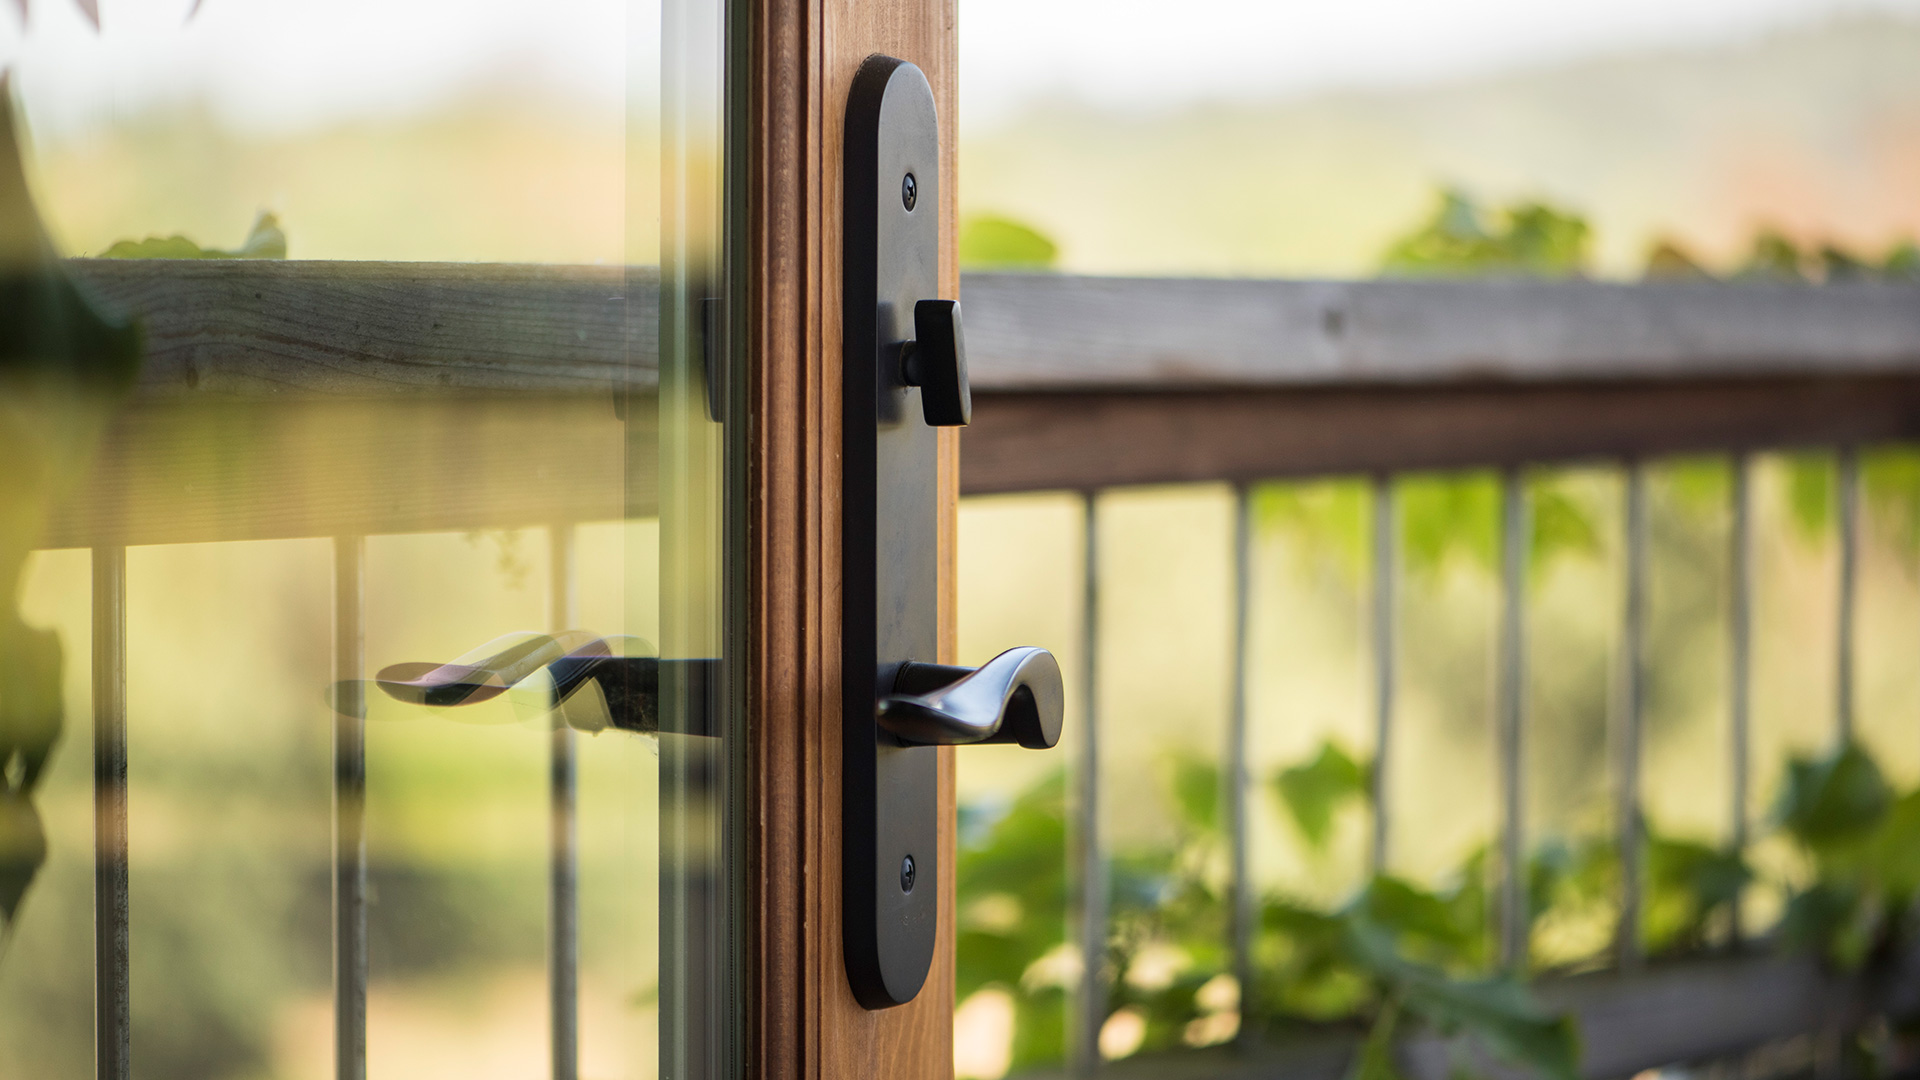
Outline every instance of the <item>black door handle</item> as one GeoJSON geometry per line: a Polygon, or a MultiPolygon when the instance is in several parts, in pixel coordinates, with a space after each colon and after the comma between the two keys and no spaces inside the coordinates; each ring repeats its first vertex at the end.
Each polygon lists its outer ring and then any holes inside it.
{"type": "Polygon", "coordinates": [[[940,640],[941,427],[965,426],[972,412],[959,303],[939,297],[942,197],[938,109],[925,74],[908,62],[876,55],[861,65],[848,99],[844,156],[841,568],[841,648],[842,916],[847,977],[856,999],[872,1010],[911,1002],[925,982],[936,949],[944,868],[940,856],[940,745],[999,742],[1046,749],[1060,736],[1063,698],[1058,662],[1042,648],[1021,648],[1004,653],[977,671],[914,661],[935,654],[940,640]]]}
{"type": "Polygon", "coordinates": [[[878,702],[879,725],[907,745],[961,745],[979,743],[1014,743],[1030,749],[1050,749],[1059,739],[1064,713],[1064,689],[1059,664],[1048,650],[1035,647],[1019,647],[1002,653],[978,669],[912,662],[903,665],[894,682],[895,694],[878,702]]]}

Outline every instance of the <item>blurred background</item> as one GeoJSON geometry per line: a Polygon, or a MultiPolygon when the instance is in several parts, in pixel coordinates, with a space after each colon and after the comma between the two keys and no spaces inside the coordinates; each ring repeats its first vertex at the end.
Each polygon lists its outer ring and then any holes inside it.
{"type": "MultiPolygon", "coordinates": [[[[1351,0],[961,0],[961,264],[970,272],[1315,278],[1506,275],[1609,280],[1893,281],[1920,268],[1920,3],[1822,0],[1351,0]]],[[[648,264],[660,249],[660,11],[642,1],[101,2],[99,31],[75,4],[36,2],[27,21],[0,17],[0,46],[30,128],[29,177],[56,245],[75,257],[176,236],[204,251],[241,250],[267,221],[290,259],[648,264]]],[[[1233,696],[1234,490],[1203,486],[970,498],[960,508],[960,662],[980,663],[1008,641],[1051,645],[1071,673],[1085,661],[1086,522],[1099,526],[1097,718],[1074,710],[1060,754],[962,754],[958,1074],[981,1080],[1066,1067],[1073,996],[1090,961],[1108,974],[1097,1051],[1107,1061],[1231,1044],[1244,1024],[1226,934],[1229,864],[1220,781],[1233,696]],[[1089,959],[1070,942],[1074,742],[1098,719],[1099,818],[1111,876],[1106,956],[1089,959]]],[[[212,965],[193,980],[136,986],[137,1039],[156,1079],[314,1076],[328,1037],[326,766],[324,543],[275,541],[136,551],[129,625],[166,645],[131,668],[136,973],[212,965]],[[190,614],[244,611],[240,632],[190,614]]],[[[1728,899],[1739,897],[1746,935],[1778,934],[1826,881],[1794,818],[1816,765],[1835,773],[1836,457],[1810,452],[1755,459],[1752,788],[1737,811],[1726,758],[1732,465],[1723,457],[1650,463],[1649,679],[1643,773],[1651,890],[1638,936],[1654,957],[1722,951],[1735,940],[1728,899]],[[1751,820],[1750,844],[1730,852],[1736,813],[1751,820]]],[[[1368,477],[1334,477],[1251,489],[1248,854],[1258,899],[1261,1020],[1276,1033],[1376,1033],[1399,999],[1341,936],[1342,920],[1386,894],[1371,865],[1373,494],[1368,477]]],[[[378,865],[372,1075],[527,1076],[542,1067],[539,738],[503,718],[502,726],[376,728],[370,800],[378,865]]],[[[1398,478],[1398,685],[1386,874],[1421,920],[1419,959],[1463,982],[1495,971],[1489,859],[1500,825],[1495,731],[1500,479],[1479,472],[1398,478]]],[[[1526,806],[1532,903],[1525,971],[1563,973],[1607,967],[1617,909],[1609,730],[1619,708],[1623,473],[1600,465],[1530,469],[1526,806]]],[[[1854,729],[1883,804],[1910,808],[1920,763],[1920,455],[1895,446],[1863,452],[1854,729]]],[[[0,965],[0,1075],[86,1076],[88,760],[70,732],[44,788],[51,855],[0,965]]],[[[638,744],[587,755],[582,819],[642,823],[584,837],[587,934],[616,959],[586,982],[584,1076],[644,1075],[655,989],[649,916],[618,901],[652,870],[653,758],[638,744]]],[[[371,613],[370,661],[439,657],[543,618],[541,529],[376,539],[369,573],[421,601],[371,613]]],[[[85,554],[57,550],[31,561],[21,611],[85,655],[85,554]]],[[[586,526],[582,566],[610,573],[658,563],[650,524],[586,526]]],[[[640,581],[594,628],[653,635],[656,583],[640,581]]],[[[86,716],[87,676],[76,662],[64,674],[69,717],[86,716]]],[[[1804,939],[1845,959],[1850,944],[1831,918],[1804,939]]]]}
{"type": "MultiPolygon", "coordinates": [[[[1599,280],[1826,282],[1908,279],[1920,259],[1920,4],[1779,0],[1532,4],[1477,0],[1449,3],[1050,3],[962,0],[962,264],[975,268],[1114,275],[1320,278],[1526,276],[1599,280]]],[[[1327,919],[1384,923],[1416,954],[1468,981],[1495,973],[1500,786],[1497,728],[1501,479],[1493,472],[1396,477],[1394,766],[1384,779],[1390,845],[1373,878],[1375,487],[1367,476],[1253,486],[1245,754],[1261,1037],[1299,1044],[1331,1026],[1378,1033],[1397,999],[1394,978],[1330,940],[1327,919]],[[1393,917],[1380,898],[1419,894],[1393,917]]],[[[1084,662],[1086,588],[1097,588],[1098,826],[1111,880],[1098,1057],[1159,1061],[1137,1075],[1180,1075],[1177,1053],[1242,1039],[1229,929],[1231,864],[1221,789],[1233,709],[1235,489],[1220,485],[966,499],[960,515],[961,661],[982,662],[1004,641],[1056,642],[1069,672],[1084,662]],[[1084,586],[1088,520],[1099,536],[1093,586],[1084,586]]],[[[1655,959],[1725,952],[1736,942],[1727,899],[1738,896],[1744,935],[1792,939],[1825,872],[1797,837],[1790,761],[1831,761],[1834,749],[1839,548],[1834,454],[1756,457],[1748,496],[1755,588],[1746,848],[1736,851],[1728,718],[1733,461],[1721,456],[1649,464],[1648,666],[1640,788],[1648,845],[1639,945],[1655,959]]],[[[1531,918],[1523,971],[1566,974],[1612,967],[1620,888],[1615,836],[1624,574],[1622,469],[1602,464],[1528,469],[1523,784],[1531,918]]],[[[1087,960],[1074,943],[1075,883],[1071,868],[1078,785],[1058,760],[994,751],[962,755],[961,997],[955,1050],[959,1075],[985,1078],[1066,1069],[1087,960]]],[[[1920,783],[1920,549],[1914,540],[1916,456],[1896,446],[1863,454],[1854,694],[1858,743],[1894,791],[1920,783]]]]}

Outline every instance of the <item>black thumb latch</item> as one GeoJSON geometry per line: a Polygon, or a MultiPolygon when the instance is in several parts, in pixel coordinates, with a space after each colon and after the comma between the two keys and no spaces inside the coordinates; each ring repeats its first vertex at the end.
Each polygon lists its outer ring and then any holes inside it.
{"type": "Polygon", "coordinates": [[[971,400],[959,303],[953,300],[926,299],[917,301],[914,308],[915,340],[904,344],[902,380],[908,385],[920,388],[925,422],[932,427],[965,426],[971,422],[971,400]]]}

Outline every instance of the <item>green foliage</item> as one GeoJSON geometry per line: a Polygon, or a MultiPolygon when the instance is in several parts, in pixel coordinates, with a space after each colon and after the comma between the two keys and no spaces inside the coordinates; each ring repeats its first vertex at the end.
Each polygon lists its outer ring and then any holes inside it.
{"type": "Polygon", "coordinates": [[[1323,850],[1330,835],[1334,814],[1344,805],[1369,798],[1371,767],[1359,762],[1332,741],[1326,741],[1313,760],[1278,770],[1272,781],[1274,794],[1302,835],[1314,850],[1323,850]]]}
{"type": "Polygon", "coordinates": [[[1886,816],[1893,801],[1892,792],[1876,764],[1858,745],[1849,743],[1820,758],[1794,758],[1789,762],[1784,785],[1772,814],[1775,823],[1816,855],[1832,855],[1863,841],[1886,816]]]}
{"type": "Polygon", "coordinates": [[[1737,278],[1751,280],[1797,282],[1806,280],[1803,264],[1804,258],[1797,246],[1781,232],[1771,227],[1764,227],[1755,234],[1750,253],[1745,262],[1736,274],[1737,278]]]}
{"type": "Polygon", "coordinates": [[[1897,796],[1869,755],[1858,744],[1847,743],[1816,757],[1796,757],[1789,762],[1785,782],[1771,814],[1773,824],[1800,846],[1816,868],[1815,882],[1791,897],[1781,934],[1790,943],[1819,950],[1841,967],[1852,969],[1905,948],[1911,931],[1905,916],[1920,888],[1920,790],[1897,796]]]}
{"type": "Polygon", "coordinates": [[[1438,205],[1430,221],[1390,245],[1383,259],[1384,273],[1414,276],[1479,276],[1483,275],[1569,277],[1583,275],[1588,264],[1591,229],[1580,216],[1539,201],[1520,201],[1496,210],[1482,210],[1462,191],[1447,188],[1440,193],[1438,205]]]}
{"type": "Polygon", "coordinates": [[[141,240],[120,240],[109,247],[98,257],[121,259],[287,259],[287,240],[275,214],[263,211],[257,217],[247,236],[238,248],[228,250],[204,248],[184,236],[151,237],[141,240]]]}
{"type": "Polygon", "coordinates": [[[1007,217],[992,215],[978,215],[968,218],[962,225],[959,238],[959,262],[964,269],[1046,270],[1054,267],[1058,254],[1057,244],[1031,226],[1007,217]]]}
{"type": "MultiPolygon", "coordinates": [[[[1403,558],[1409,572],[1435,574],[1456,558],[1492,574],[1499,570],[1501,546],[1502,485],[1498,474],[1480,472],[1409,477],[1400,482],[1403,558]]],[[[1539,575],[1562,556],[1599,554],[1602,548],[1595,507],[1587,504],[1587,497],[1549,473],[1525,479],[1531,525],[1530,554],[1532,572],[1539,575]]]]}
{"type": "Polygon", "coordinates": [[[1065,942],[1067,897],[1065,784],[1063,773],[1055,772],[1017,798],[996,820],[963,822],[957,869],[958,899],[956,998],[962,1001],[985,986],[998,985],[1013,995],[1016,1003],[1013,1067],[1060,1059],[1064,1051],[1064,987],[1028,976],[1038,960],[1065,942]]]}
{"type": "Polygon", "coordinates": [[[1263,533],[1281,532],[1313,564],[1330,569],[1349,582],[1358,583],[1366,573],[1371,521],[1369,484],[1362,480],[1338,479],[1306,483],[1277,483],[1254,486],[1251,493],[1253,518],[1263,533]]]}
{"type": "Polygon", "coordinates": [[[1644,855],[1647,869],[1641,937],[1644,950],[1653,955],[1706,948],[1713,913],[1727,909],[1752,879],[1752,872],[1740,854],[1692,841],[1669,838],[1649,832],[1644,855]]]}

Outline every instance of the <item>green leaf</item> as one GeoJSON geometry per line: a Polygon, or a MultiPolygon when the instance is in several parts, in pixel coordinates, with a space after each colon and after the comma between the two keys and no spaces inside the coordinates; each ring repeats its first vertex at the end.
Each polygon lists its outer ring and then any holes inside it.
{"type": "Polygon", "coordinates": [[[258,216],[245,240],[238,248],[225,250],[204,248],[184,236],[150,237],[143,240],[120,240],[101,253],[99,257],[119,259],[286,259],[288,242],[275,214],[263,211],[258,216]]]}
{"type": "Polygon", "coordinates": [[[1814,759],[1796,757],[1789,761],[1785,783],[1773,811],[1773,821],[1815,853],[1831,853],[1836,849],[1862,841],[1879,825],[1893,803],[1892,793],[1876,764],[1858,744],[1848,743],[1828,754],[1814,759]]]}
{"type": "Polygon", "coordinates": [[[1473,980],[1453,979],[1436,969],[1408,961],[1394,949],[1390,934],[1360,918],[1349,923],[1350,937],[1356,956],[1394,989],[1392,994],[1408,1008],[1444,1034],[1465,1033],[1509,1063],[1529,1067],[1551,1080],[1578,1080],[1579,1041],[1572,1017],[1549,1013],[1533,998],[1526,984],[1507,976],[1473,980]]]}
{"type": "Polygon", "coordinates": [[[1706,944],[1708,919],[1715,910],[1734,901],[1752,878],[1752,872],[1738,853],[1695,842],[1649,834],[1645,851],[1648,879],[1642,934],[1648,951],[1656,953],[1682,947],[1698,947],[1706,944]]]}
{"type": "Polygon", "coordinates": [[[1543,570],[1559,555],[1596,554],[1602,549],[1594,513],[1575,495],[1549,478],[1529,485],[1532,537],[1531,551],[1535,573],[1543,570]]]}
{"type": "Polygon", "coordinates": [[[1797,246],[1781,232],[1771,227],[1764,227],[1756,233],[1749,257],[1736,276],[1743,279],[1773,281],[1801,282],[1806,280],[1803,268],[1804,258],[1797,246]]]}
{"type": "Polygon", "coordinates": [[[969,218],[962,226],[959,239],[959,261],[964,269],[1049,270],[1057,260],[1058,248],[1053,241],[1033,227],[1010,218],[992,215],[980,215],[969,218]]]}
{"type": "Polygon", "coordinates": [[[1220,832],[1220,769],[1210,760],[1195,754],[1181,752],[1173,755],[1170,761],[1172,791],[1176,811],[1187,828],[1203,835],[1214,835],[1220,832]]]}
{"type": "Polygon", "coordinates": [[[1834,469],[1832,456],[1825,454],[1795,454],[1785,458],[1788,480],[1788,501],[1792,517],[1803,538],[1811,540],[1823,536],[1830,526],[1834,509],[1834,469]]]}
{"type": "Polygon", "coordinates": [[[1398,878],[1380,874],[1370,882],[1351,907],[1372,924],[1392,934],[1399,949],[1415,948],[1439,962],[1470,963],[1477,955],[1485,924],[1477,904],[1463,902],[1460,894],[1449,897],[1426,891],[1398,878]]]}
{"type": "Polygon", "coordinates": [[[1317,756],[1309,761],[1280,770],[1273,778],[1273,790],[1304,838],[1315,850],[1323,850],[1330,835],[1334,814],[1347,802],[1369,798],[1370,770],[1329,740],[1323,743],[1317,756]]]}
{"type": "Polygon", "coordinates": [[[1441,572],[1449,561],[1459,558],[1489,572],[1498,566],[1501,488],[1498,476],[1489,472],[1407,476],[1399,482],[1403,556],[1409,571],[1430,574],[1441,572]]]}
{"type": "Polygon", "coordinates": [[[1394,1038],[1400,1013],[1400,1004],[1390,998],[1382,1008],[1371,1026],[1367,1037],[1348,1074],[1349,1080],[1404,1080],[1394,1060],[1394,1038]]]}
{"type": "Polygon", "coordinates": [[[1382,263],[1385,273],[1418,276],[1492,275],[1566,277],[1584,273],[1592,231],[1583,218],[1540,201],[1522,200],[1495,211],[1484,211],[1459,189],[1442,189],[1431,219],[1389,246],[1382,263]]]}

